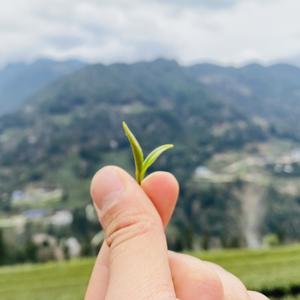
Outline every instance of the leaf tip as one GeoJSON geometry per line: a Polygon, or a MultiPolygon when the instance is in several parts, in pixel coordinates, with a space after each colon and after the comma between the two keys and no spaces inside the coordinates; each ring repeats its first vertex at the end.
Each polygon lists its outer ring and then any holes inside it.
{"type": "Polygon", "coordinates": [[[128,129],[128,127],[125,121],[122,121],[122,126],[124,131],[126,132],[128,129]]]}

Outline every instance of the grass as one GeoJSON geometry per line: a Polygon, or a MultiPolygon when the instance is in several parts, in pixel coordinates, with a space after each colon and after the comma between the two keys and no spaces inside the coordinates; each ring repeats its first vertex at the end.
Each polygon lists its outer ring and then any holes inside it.
{"type": "Polygon", "coordinates": [[[254,251],[248,250],[241,250],[219,251],[203,253],[193,253],[194,255],[203,259],[215,262],[221,265],[226,269],[238,276],[246,285],[250,289],[262,291],[266,294],[280,296],[290,294],[300,294],[300,245],[293,245],[295,246],[280,247],[269,250],[258,250],[254,251]]]}
{"type": "Polygon", "coordinates": [[[11,300],[15,300],[19,299],[26,300],[83,300],[85,289],[92,266],[92,259],[84,259],[65,263],[51,263],[43,265],[30,265],[11,267],[5,267],[0,269],[0,299],[11,300]]]}
{"type": "MultiPolygon", "coordinates": [[[[283,295],[289,295],[285,300],[300,299],[300,298],[293,298],[292,294],[300,290],[300,244],[295,246],[281,247],[269,250],[259,250],[255,251],[247,250],[234,250],[203,252],[192,253],[193,255],[215,262],[232,272],[242,279],[249,289],[261,290],[270,294],[280,296],[281,300],[283,295]]],[[[29,265],[0,268],[0,299],[11,300],[54,300],[78,300],[83,299],[84,293],[93,264],[94,259],[82,259],[69,262],[57,263],[50,263],[42,265],[29,265]]]]}

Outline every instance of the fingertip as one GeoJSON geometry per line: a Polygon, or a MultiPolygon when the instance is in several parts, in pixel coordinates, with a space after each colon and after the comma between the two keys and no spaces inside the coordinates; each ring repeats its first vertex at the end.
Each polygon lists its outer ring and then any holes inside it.
{"type": "Polygon", "coordinates": [[[117,166],[113,165],[108,165],[98,170],[91,180],[90,190],[90,194],[93,201],[97,207],[101,206],[100,202],[106,195],[112,192],[124,189],[126,186],[128,181],[131,180],[131,176],[125,171],[121,168],[117,166]]]}
{"type": "Polygon", "coordinates": [[[177,180],[174,175],[168,172],[160,171],[153,173],[149,175],[143,180],[141,185],[144,191],[148,196],[159,213],[165,226],[168,223],[175,207],[179,192],[179,185],[177,180]]]}
{"type": "Polygon", "coordinates": [[[162,202],[165,199],[170,200],[168,199],[176,200],[178,196],[179,192],[179,185],[177,180],[174,175],[168,172],[160,171],[153,173],[149,175],[143,180],[141,185],[143,189],[149,196],[153,196],[155,193],[155,198],[161,198],[162,202]]]}
{"type": "Polygon", "coordinates": [[[176,178],[172,173],[164,171],[157,171],[153,173],[152,173],[145,178],[142,182],[142,187],[146,188],[153,185],[154,184],[158,186],[159,187],[172,187],[173,192],[177,195],[178,195],[179,191],[179,184],[176,178]]]}

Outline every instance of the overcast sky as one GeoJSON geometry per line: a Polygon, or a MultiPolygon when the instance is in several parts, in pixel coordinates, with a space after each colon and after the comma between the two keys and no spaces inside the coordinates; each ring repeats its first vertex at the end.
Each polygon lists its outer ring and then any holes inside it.
{"type": "Polygon", "coordinates": [[[183,63],[191,63],[203,61],[215,61],[227,64],[239,64],[254,60],[264,62],[300,55],[300,23],[299,18],[300,0],[150,0],[30,0],[10,0],[1,3],[0,18],[0,65],[15,61],[28,60],[43,56],[48,56],[60,59],[69,58],[78,58],[90,61],[99,61],[104,62],[148,60],[158,57],[174,58],[183,63]]]}

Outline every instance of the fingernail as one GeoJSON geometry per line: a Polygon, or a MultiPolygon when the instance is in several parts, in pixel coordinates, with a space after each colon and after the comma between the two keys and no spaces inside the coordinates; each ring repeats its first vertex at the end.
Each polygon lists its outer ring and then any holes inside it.
{"type": "Polygon", "coordinates": [[[100,211],[105,209],[110,203],[119,199],[124,189],[124,184],[117,171],[110,167],[105,167],[98,172],[95,177],[95,182],[91,184],[93,187],[92,191],[92,195],[97,206],[100,211]]]}

